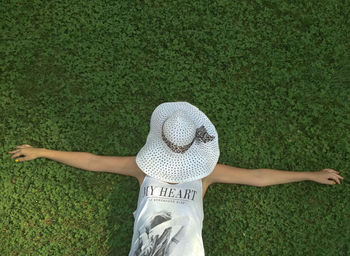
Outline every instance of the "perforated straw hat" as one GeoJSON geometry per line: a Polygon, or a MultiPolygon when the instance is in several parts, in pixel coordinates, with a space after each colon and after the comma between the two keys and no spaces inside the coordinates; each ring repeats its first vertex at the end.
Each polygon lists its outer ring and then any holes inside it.
{"type": "Polygon", "coordinates": [[[179,183],[193,181],[207,176],[214,170],[220,155],[217,132],[214,126],[206,115],[196,107],[187,102],[167,102],[159,105],[153,112],[151,117],[150,128],[146,143],[137,154],[136,159],[136,163],[143,172],[152,177],[165,182],[174,183],[179,183]]]}

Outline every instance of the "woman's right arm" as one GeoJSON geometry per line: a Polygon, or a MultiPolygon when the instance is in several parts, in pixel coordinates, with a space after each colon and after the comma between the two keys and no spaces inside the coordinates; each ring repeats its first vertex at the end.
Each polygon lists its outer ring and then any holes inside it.
{"type": "Polygon", "coordinates": [[[93,171],[91,168],[91,159],[93,158],[94,154],[86,152],[80,152],[62,151],[52,150],[44,148],[40,148],[39,155],[39,157],[43,157],[71,166],[85,170],[93,171]]]}
{"type": "Polygon", "coordinates": [[[79,152],[61,151],[53,150],[42,148],[35,148],[27,144],[23,145],[17,146],[17,150],[12,151],[8,153],[15,153],[10,157],[13,158],[18,157],[19,162],[27,161],[42,157],[50,159],[68,165],[85,170],[92,171],[104,172],[108,172],[131,176],[135,177],[138,179],[142,177],[143,173],[138,167],[136,163],[136,156],[103,156],[97,155],[87,152],[79,152]]]}
{"type": "Polygon", "coordinates": [[[17,156],[16,162],[20,162],[32,160],[42,157],[46,158],[78,168],[86,170],[91,170],[92,172],[91,165],[91,160],[93,157],[93,153],[83,152],[77,152],[61,151],[53,150],[42,148],[36,148],[26,144],[25,145],[17,146],[17,150],[14,150],[8,153],[15,153],[10,158],[16,158],[17,156]]]}

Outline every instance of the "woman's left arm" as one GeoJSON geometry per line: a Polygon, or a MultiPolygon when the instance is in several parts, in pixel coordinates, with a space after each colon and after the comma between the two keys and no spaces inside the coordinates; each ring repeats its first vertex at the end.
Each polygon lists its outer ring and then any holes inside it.
{"type": "Polygon", "coordinates": [[[257,169],[261,174],[261,180],[262,186],[267,186],[279,184],[309,180],[323,184],[333,185],[337,183],[340,184],[340,179],[345,179],[338,174],[339,172],[332,169],[324,169],[320,171],[312,172],[304,172],[284,171],[269,169],[257,169]]]}

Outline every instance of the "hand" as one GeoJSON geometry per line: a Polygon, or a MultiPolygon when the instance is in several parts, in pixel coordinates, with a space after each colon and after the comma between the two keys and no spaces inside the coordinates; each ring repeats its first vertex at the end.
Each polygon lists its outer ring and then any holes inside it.
{"type": "Polygon", "coordinates": [[[17,150],[10,151],[9,153],[13,153],[15,154],[11,156],[11,159],[16,157],[21,157],[20,158],[16,159],[19,162],[27,161],[37,159],[35,158],[41,157],[40,154],[40,153],[42,149],[40,148],[34,148],[31,146],[27,144],[23,144],[25,145],[17,146],[17,150]],[[24,156],[22,157],[19,156],[24,156]]]}
{"type": "Polygon", "coordinates": [[[313,175],[311,180],[322,184],[327,184],[332,185],[337,184],[335,183],[341,184],[339,179],[345,179],[339,175],[338,174],[339,172],[332,169],[323,169],[323,170],[316,172],[312,173],[313,175]]]}

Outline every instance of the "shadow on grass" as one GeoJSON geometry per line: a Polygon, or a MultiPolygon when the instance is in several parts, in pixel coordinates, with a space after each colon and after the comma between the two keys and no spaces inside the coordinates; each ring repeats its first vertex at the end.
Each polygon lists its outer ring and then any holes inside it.
{"type": "Polygon", "coordinates": [[[113,190],[109,199],[111,206],[111,211],[108,218],[108,225],[112,234],[109,240],[109,247],[110,245],[109,255],[128,255],[131,245],[133,230],[134,221],[133,212],[136,210],[139,190],[139,185],[137,179],[127,176],[120,176],[120,180],[117,185],[113,190]]]}

